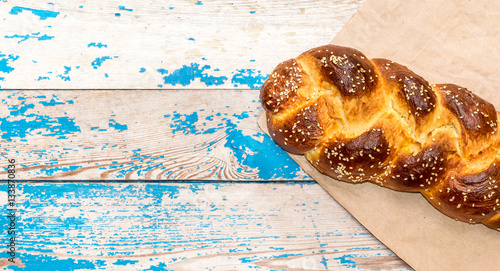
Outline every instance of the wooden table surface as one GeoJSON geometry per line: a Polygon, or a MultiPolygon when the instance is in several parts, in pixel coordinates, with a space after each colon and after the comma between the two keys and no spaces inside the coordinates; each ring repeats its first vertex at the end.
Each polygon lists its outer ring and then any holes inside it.
{"type": "Polygon", "coordinates": [[[364,0],[224,1],[217,0],[169,1],[109,1],[91,0],[69,1],[24,1],[0,0],[0,146],[2,171],[0,190],[2,245],[0,267],[8,270],[412,270],[364,228],[259,129],[255,120],[263,112],[259,99],[259,87],[277,64],[310,48],[328,43],[362,4],[364,0]],[[15,168],[15,175],[8,175],[9,168],[15,168]]]}

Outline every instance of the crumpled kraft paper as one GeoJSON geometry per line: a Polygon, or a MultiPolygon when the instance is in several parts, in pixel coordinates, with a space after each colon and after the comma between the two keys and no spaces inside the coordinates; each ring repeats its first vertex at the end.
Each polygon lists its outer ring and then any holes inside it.
{"type": "MultiPolygon", "coordinates": [[[[359,10],[332,41],[332,43],[357,48],[369,58],[386,58],[404,65],[425,78],[432,84],[453,83],[467,88],[493,104],[500,110],[500,44],[500,1],[474,0],[441,0],[437,1],[421,0],[367,0],[359,10]]],[[[480,224],[472,225],[452,219],[439,212],[418,193],[408,193],[395,191],[369,183],[355,184],[344,183],[328,177],[318,172],[303,156],[290,155],[296,162],[364,226],[376,237],[401,258],[416,270],[500,270],[500,232],[488,228],[480,224]]],[[[258,120],[262,129],[267,132],[264,115],[258,120]]]]}

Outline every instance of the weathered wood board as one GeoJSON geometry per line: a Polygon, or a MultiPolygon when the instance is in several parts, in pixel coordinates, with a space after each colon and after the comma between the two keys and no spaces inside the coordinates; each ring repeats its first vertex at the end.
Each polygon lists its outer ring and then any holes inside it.
{"type": "MultiPolygon", "coordinates": [[[[400,259],[374,238],[319,186],[313,182],[289,183],[215,183],[211,182],[155,183],[18,183],[16,222],[17,231],[16,248],[18,269],[11,265],[12,270],[254,270],[370,270],[389,269],[406,270],[410,269],[400,259]]],[[[7,200],[6,185],[0,184],[0,201],[4,211],[1,217],[3,224],[7,223],[7,212],[4,204],[7,200]]],[[[6,236],[5,227],[1,227],[2,236],[6,236]]],[[[0,265],[5,267],[7,260],[2,259],[0,265]]]]}
{"type": "Polygon", "coordinates": [[[313,46],[328,43],[360,6],[363,0],[279,1],[250,1],[244,0],[233,2],[211,0],[161,1],[103,1],[97,0],[75,1],[4,1],[0,1],[0,39],[0,87],[6,89],[39,89],[43,88],[58,89],[123,89],[184,88],[256,88],[279,62],[313,46]]]}
{"type": "MultiPolygon", "coordinates": [[[[8,91],[0,91],[0,144],[2,155],[10,159],[16,159],[18,166],[18,178],[28,180],[172,180],[176,179],[217,180],[298,180],[311,179],[285,152],[275,145],[259,128],[256,121],[258,115],[262,114],[257,90],[243,90],[235,89],[222,91],[204,90],[134,90],[8,91]]],[[[7,158],[0,161],[0,167],[6,168],[7,158]]]]}

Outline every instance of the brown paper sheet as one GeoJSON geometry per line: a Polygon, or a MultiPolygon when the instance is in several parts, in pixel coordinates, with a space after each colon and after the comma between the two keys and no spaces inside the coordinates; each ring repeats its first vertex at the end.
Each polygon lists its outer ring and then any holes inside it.
{"type": "MultiPolygon", "coordinates": [[[[334,44],[349,46],[357,48],[370,58],[386,58],[405,65],[428,80],[431,84],[452,83],[465,87],[494,104],[500,110],[500,98],[497,94],[500,89],[500,7],[500,1],[441,0],[437,1],[424,0],[367,0],[360,9],[333,40],[334,44]]],[[[378,239],[416,270],[500,270],[500,232],[488,228],[482,225],[472,225],[449,218],[436,210],[419,194],[398,192],[369,183],[355,184],[343,183],[323,175],[314,169],[303,156],[290,155],[291,157],[378,239]]],[[[260,116],[259,123],[263,130],[267,132],[264,116],[260,116]]]]}

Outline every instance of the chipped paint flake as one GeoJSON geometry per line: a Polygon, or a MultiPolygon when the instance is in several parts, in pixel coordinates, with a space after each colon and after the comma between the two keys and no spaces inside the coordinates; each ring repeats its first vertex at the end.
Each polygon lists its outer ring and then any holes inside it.
{"type": "Polygon", "coordinates": [[[13,15],[17,15],[23,12],[24,11],[28,11],[39,18],[41,20],[45,20],[49,18],[56,18],[59,14],[59,12],[50,11],[50,10],[35,9],[24,7],[17,6],[13,7],[9,13],[9,14],[13,15]]]}

